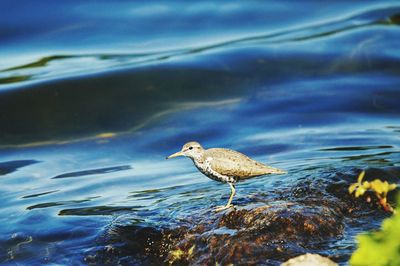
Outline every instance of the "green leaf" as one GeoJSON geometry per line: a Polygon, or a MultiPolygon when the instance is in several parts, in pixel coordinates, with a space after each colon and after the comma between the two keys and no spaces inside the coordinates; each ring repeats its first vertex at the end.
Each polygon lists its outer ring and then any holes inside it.
{"type": "Polygon", "coordinates": [[[396,213],[391,217],[384,220],[382,224],[381,230],[374,232],[363,234],[357,236],[358,246],[357,250],[352,255],[350,261],[350,266],[385,265],[400,265],[400,208],[398,207],[396,213]]]}

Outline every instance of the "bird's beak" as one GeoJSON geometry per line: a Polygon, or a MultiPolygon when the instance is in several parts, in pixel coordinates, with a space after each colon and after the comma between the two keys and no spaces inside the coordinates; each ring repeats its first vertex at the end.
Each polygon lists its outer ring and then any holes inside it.
{"type": "Polygon", "coordinates": [[[177,152],[165,158],[168,159],[180,156],[184,156],[183,152],[182,151],[178,151],[180,152],[177,152]]]}

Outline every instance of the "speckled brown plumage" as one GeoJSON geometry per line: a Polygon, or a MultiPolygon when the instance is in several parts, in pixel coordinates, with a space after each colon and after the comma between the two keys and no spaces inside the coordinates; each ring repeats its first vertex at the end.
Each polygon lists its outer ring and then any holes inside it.
{"type": "Polygon", "coordinates": [[[282,170],[268,166],[264,164],[254,160],[243,154],[239,152],[233,150],[222,148],[212,148],[204,151],[204,155],[203,156],[204,160],[209,157],[212,158],[211,163],[211,168],[215,171],[222,175],[233,177],[237,181],[267,174],[278,173],[285,173],[282,170]]]}
{"type": "Polygon", "coordinates": [[[233,184],[238,181],[244,180],[253,177],[269,174],[282,174],[287,172],[268,166],[260,162],[256,161],[241,153],[233,150],[222,148],[211,148],[206,150],[197,142],[188,142],[182,147],[181,151],[175,153],[167,157],[167,159],[182,156],[190,157],[194,163],[198,170],[211,179],[229,184],[231,188],[231,195],[227,205],[216,209],[218,211],[226,209],[232,206],[231,203],[233,197],[235,193],[235,188],[233,184]]]}

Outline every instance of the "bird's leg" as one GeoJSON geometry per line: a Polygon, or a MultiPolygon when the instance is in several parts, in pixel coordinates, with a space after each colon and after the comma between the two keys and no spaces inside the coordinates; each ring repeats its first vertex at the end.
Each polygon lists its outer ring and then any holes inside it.
{"type": "Polygon", "coordinates": [[[236,192],[234,185],[231,183],[227,183],[229,184],[231,189],[231,193],[230,197],[226,206],[226,207],[230,208],[229,207],[233,206],[231,203],[234,196],[236,192]]]}
{"type": "Polygon", "coordinates": [[[224,206],[217,207],[215,210],[217,212],[227,209],[231,207],[233,207],[233,205],[231,203],[236,191],[234,185],[232,183],[228,183],[230,186],[231,190],[231,194],[227,204],[224,206]]]}

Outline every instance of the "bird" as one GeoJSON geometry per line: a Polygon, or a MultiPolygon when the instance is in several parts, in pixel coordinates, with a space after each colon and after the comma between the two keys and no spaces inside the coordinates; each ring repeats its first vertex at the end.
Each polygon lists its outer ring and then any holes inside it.
{"type": "Polygon", "coordinates": [[[245,180],[254,177],[270,174],[286,174],[286,171],[266,165],[262,163],[252,159],[245,155],[237,151],[224,148],[214,148],[204,149],[197,141],[191,141],[183,145],[180,151],[166,157],[167,160],[175,157],[184,156],[190,158],[198,170],[206,176],[213,180],[220,182],[229,184],[231,191],[230,198],[225,206],[219,206],[214,209],[217,212],[233,207],[232,200],[236,192],[235,187],[236,182],[245,180]]]}

